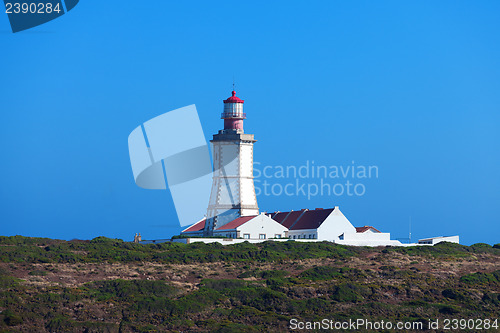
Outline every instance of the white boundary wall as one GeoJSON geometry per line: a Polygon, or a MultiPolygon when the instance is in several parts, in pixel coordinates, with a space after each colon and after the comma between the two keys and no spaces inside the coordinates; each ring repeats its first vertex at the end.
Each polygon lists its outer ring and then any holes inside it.
{"type": "MultiPolygon", "coordinates": [[[[172,242],[182,243],[187,244],[193,243],[200,242],[207,244],[212,243],[219,243],[223,245],[229,245],[241,243],[245,242],[254,243],[259,243],[267,241],[286,242],[284,241],[307,242],[322,242],[322,240],[306,239],[294,239],[296,240],[286,239],[245,239],[237,238],[239,239],[219,238],[182,238],[178,239],[173,239],[172,242]]],[[[367,246],[371,247],[384,246],[400,246],[404,247],[413,246],[432,246],[432,244],[423,244],[413,243],[407,244],[394,240],[375,242],[357,241],[354,240],[350,241],[338,241],[332,242],[339,245],[356,246],[367,246]]]]}

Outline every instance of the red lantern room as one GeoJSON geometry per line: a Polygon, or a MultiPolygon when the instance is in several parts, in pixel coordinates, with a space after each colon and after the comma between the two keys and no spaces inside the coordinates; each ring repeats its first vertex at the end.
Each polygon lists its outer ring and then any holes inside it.
{"type": "Polygon", "coordinates": [[[232,92],[232,96],[225,100],[224,101],[224,111],[221,116],[221,119],[224,119],[224,129],[226,130],[230,129],[237,130],[243,130],[243,121],[246,117],[246,115],[243,111],[243,105],[244,101],[237,97],[234,89],[232,92]]]}

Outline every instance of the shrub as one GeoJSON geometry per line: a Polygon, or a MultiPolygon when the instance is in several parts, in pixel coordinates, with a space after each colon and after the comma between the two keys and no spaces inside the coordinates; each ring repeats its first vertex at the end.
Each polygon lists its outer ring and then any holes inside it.
{"type": "Polygon", "coordinates": [[[476,243],[470,246],[470,247],[474,249],[488,249],[492,248],[492,246],[488,244],[484,243],[476,243]]]}
{"type": "Polygon", "coordinates": [[[271,262],[275,261],[311,258],[346,258],[364,250],[325,242],[319,243],[275,242],[270,241],[257,244],[251,244],[247,242],[224,246],[218,243],[208,244],[199,243],[185,244],[167,242],[143,245],[100,236],[88,241],[65,241],[17,236],[11,237],[0,237],[0,245],[16,245],[3,247],[0,253],[0,262],[64,263],[115,261],[128,262],[147,260],[166,263],[179,263],[247,261],[271,262]]]}
{"type": "Polygon", "coordinates": [[[43,270],[34,270],[32,271],[31,271],[27,274],[34,276],[45,276],[49,273],[47,271],[43,270]]]}
{"type": "Polygon", "coordinates": [[[460,309],[453,305],[440,305],[439,308],[439,312],[442,314],[448,315],[452,315],[456,314],[460,312],[460,309]]]}
{"type": "Polygon", "coordinates": [[[478,253],[495,253],[499,254],[500,252],[497,248],[495,248],[489,244],[483,243],[478,243],[471,245],[470,248],[473,252],[478,253]]]}
{"type": "Polygon", "coordinates": [[[491,303],[497,306],[500,305],[500,294],[492,293],[485,293],[482,299],[483,302],[487,303],[491,303]]]}
{"type": "Polygon", "coordinates": [[[281,278],[286,276],[289,275],[289,272],[282,270],[270,270],[268,271],[262,271],[260,274],[260,276],[264,279],[277,278],[281,278]]]}
{"type": "Polygon", "coordinates": [[[469,284],[478,284],[493,283],[500,282],[500,270],[491,273],[487,273],[477,272],[472,274],[468,274],[461,277],[459,281],[469,284]]]}
{"type": "Polygon", "coordinates": [[[461,293],[455,290],[451,289],[446,289],[442,291],[442,295],[445,297],[450,299],[462,301],[465,300],[465,296],[461,293]]]}
{"type": "Polygon", "coordinates": [[[7,271],[1,268],[0,269],[0,289],[1,289],[5,290],[18,284],[18,279],[15,278],[11,276],[9,276],[7,271]]]}
{"type": "Polygon", "coordinates": [[[319,266],[304,271],[299,275],[300,277],[314,281],[323,280],[328,280],[338,278],[342,278],[350,276],[362,276],[361,270],[346,267],[336,268],[338,267],[323,266],[319,266]]]}
{"type": "Polygon", "coordinates": [[[425,307],[429,306],[429,304],[423,300],[412,300],[414,301],[409,301],[403,304],[405,304],[409,306],[421,307],[425,307]]]}
{"type": "Polygon", "coordinates": [[[46,238],[27,237],[18,235],[16,236],[0,236],[0,244],[3,245],[35,245],[42,246],[57,243],[63,241],[46,238]]]}
{"type": "Polygon", "coordinates": [[[251,271],[246,271],[238,275],[237,277],[242,279],[252,277],[257,277],[258,273],[258,270],[253,270],[251,271]]]}
{"type": "Polygon", "coordinates": [[[116,244],[123,243],[124,241],[120,239],[113,239],[102,236],[100,236],[91,240],[90,243],[95,244],[116,244]]]}
{"type": "Polygon", "coordinates": [[[245,281],[228,279],[214,280],[207,279],[202,281],[202,285],[206,288],[212,289],[217,291],[221,291],[225,289],[232,289],[245,287],[247,284],[245,281]]]}
{"type": "Polygon", "coordinates": [[[87,284],[91,296],[97,298],[97,300],[106,300],[114,298],[118,298],[124,300],[130,300],[151,297],[160,297],[171,298],[179,293],[179,289],[169,285],[162,281],[136,280],[124,280],[119,279],[115,280],[98,281],[87,284]]]}
{"type": "Polygon", "coordinates": [[[356,302],[361,300],[364,298],[363,295],[368,293],[368,289],[359,285],[351,283],[345,283],[339,285],[335,287],[330,297],[333,300],[339,302],[356,302]]]}
{"type": "Polygon", "coordinates": [[[22,324],[23,322],[22,318],[18,315],[13,312],[9,309],[3,311],[4,318],[3,321],[9,326],[16,326],[22,324]]]}

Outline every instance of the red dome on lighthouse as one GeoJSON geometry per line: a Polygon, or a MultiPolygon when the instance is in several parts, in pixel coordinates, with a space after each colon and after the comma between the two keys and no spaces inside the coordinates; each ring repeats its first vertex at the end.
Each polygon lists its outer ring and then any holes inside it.
{"type": "Polygon", "coordinates": [[[244,100],[241,99],[237,97],[235,92],[233,89],[232,94],[232,96],[225,100],[224,99],[224,103],[244,103],[244,100]]]}

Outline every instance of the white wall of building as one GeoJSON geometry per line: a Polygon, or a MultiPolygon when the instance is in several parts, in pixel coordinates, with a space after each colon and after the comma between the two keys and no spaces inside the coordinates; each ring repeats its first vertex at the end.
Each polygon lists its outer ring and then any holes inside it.
{"type": "Polygon", "coordinates": [[[421,239],[417,242],[420,244],[426,244],[433,245],[443,242],[459,243],[459,236],[449,236],[445,237],[441,236],[439,237],[435,237],[423,239],[421,239]]]}
{"type": "MultiPolygon", "coordinates": [[[[410,244],[403,244],[399,241],[395,240],[372,240],[352,239],[350,240],[336,240],[335,243],[338,244],[342,245],[359,246],[367,246],[371,247],[382,246],[406,246],[410,244]]],[[[414,246],[419,244],[412,244],[414,246]]]]}
{"type": "Polygon", "coordinates": [[[304,229],[300,230],[291,230],[289,231],[289,235],[290,239],[316,239],[318,238],[317,229],[304,229]]]}
{"type": "MultiPolygon", "coordinates": [[[[223,245],[229,245],[241,243],[245,242],[254,243],[261,243],[267,241],[285,242],[290,240],[286,238],[278,239],[240,239],[242,238],[237,239],[215,238],[182,238],[178,239],[173,239],[172,242],[188,244],[193,243],[199,242],[207,244],[212,243],[219,243],[223,245]]],[[[298,239],[297,238],[296,242],[319,242],[318,240],[298,239]]]]}
{"type": "Polygon", "coordinates": [[[249,239],[260,239],[260,235],[264,235],[265,239],[274,238],[283,238],[287,237],[288,233],[288,229],[264,214],[260,214],[237,228],[240,238],[245,238],[245,235],[249,235],[249,239]]]}
{"type": "Polygon", "coordinates": [[[317,230],[317,236],[319,240],[336,241],[340,241],[339,236],[343,234],[356,234],[356,229],[350,222],[343,214],[337,205],[332,212],[325,220],[320,226],[317,230]]]}
{"type": "Polygon", "coordinates": [[[362,233],[348,233],[344,235],[343,240],[362,241],[389,241],[390,239],[390,233],[383,233],[369,232],[366,232],[362,233]]]}
{"type": "Polygon", "coordinates": [[[399,241],[390,239],[390,233],[380,233],[367,231],[362,233],[348,233],[343,236],[341,240],[336,240],[335,243],[344,245],[363,246],[400,246],[403,244],[399,241]]]}

